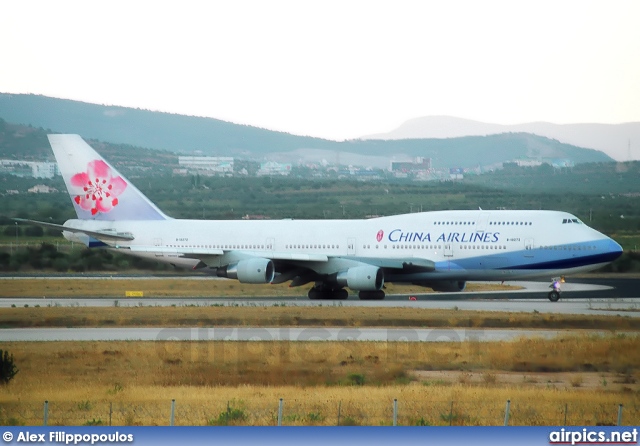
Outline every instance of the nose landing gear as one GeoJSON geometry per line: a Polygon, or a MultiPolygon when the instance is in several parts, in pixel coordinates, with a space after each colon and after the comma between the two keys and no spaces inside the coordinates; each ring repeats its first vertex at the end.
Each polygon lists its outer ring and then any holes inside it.
{"type": "Polygon", "coordinates": [[[561,278],[556,278],[552,279],[552,283],[549,287],[553,289],[548,294],[548,299],[552,302],[556,302],[560,299],[561,291],[561,283],[565,283],[564,277],[559,277],[561,278]]]}

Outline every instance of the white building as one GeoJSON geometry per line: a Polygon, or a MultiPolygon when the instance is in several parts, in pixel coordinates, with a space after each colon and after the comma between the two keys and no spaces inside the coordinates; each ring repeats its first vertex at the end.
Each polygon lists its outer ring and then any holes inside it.
{"type": "Polygon", "coordinates": [[[542,165],[543,163],[542,161],[529,159],[517,159],[519,160],[515,160],[515,162],[518,166],[523,167],[537,167],[542,165]]]}
{"type": "Polygon", "coordinates": [[[190,170],[201,172],[205,174],[232,174],[234,165],[234,157],[218,157],[196,156],[179,156],[179,165],[190,170]]]}
{"type": "Polygon", "coordinates": [[[33,187],[29,189],[28,190],[29,193],[50,193],[57,192],[59,191],[55,188],[49,187],[50,186],[40,184],[33,187]]]}
{"type": "Polygon", "coordinates": [[[275,175],[286,176],[290,175],[292,166],[291,163],[279,163],[272,161],[267,161],[269,162],[261,163],[260,169],[256,172],[257,176],[268,176],[275,175]]]}
{"type": "Polygon", "coordinates": [[[56,163],[44,162],[37,162],[17,160],[0,160],[0,171],[20,176],[30,176],[34,178],[45,178],[49,179],[52,178],[59,173],[56,163]],[[30,175],[26,172],[30,171],[30,175]]]}
{"type": "Polygon", "coordinates": [[[34,178],[53,178],[58,172],[56,163],[42,162],[35,162],[31,165],[34,178]]]}

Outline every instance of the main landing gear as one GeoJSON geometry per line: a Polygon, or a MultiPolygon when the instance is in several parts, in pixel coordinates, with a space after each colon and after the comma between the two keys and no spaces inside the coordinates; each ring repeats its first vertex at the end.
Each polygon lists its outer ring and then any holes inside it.
{"type": "Polygon", "coordinates": [[[322,299],[325,300],[343,300],[348,298],[348,291],[342,288],[334,289],[320,286],[320,287],[315,286],[309,290],[308,295],[309,299],[316,300],[322,299]]]}
{"type": "MultiPolygon", "coordinates": [[[[321,285],[319,286],[315,286],[309,290],[308,295],[309,299],[316,300],[343,300],[348,298],[348,292],[343,288],[332,288],[328,286],[321,285]]],[[[381,289],[376,291],[360,291],[358,295],[360,300],[381,300],[385,298],[385,293],[381,289]]]]}
{"type": "Polygon", "coordinates": [[[364,300],[382,300],[386,297],[384,291],[380,290],[375,290],[377,291],[360,291],[359,294],[359,299],[364,300]]]}

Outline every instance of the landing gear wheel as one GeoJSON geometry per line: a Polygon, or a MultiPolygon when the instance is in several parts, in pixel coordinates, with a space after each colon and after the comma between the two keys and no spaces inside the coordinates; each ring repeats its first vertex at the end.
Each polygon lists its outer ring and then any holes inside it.
{"type": "Polygon", "coordinates": [[[376,291],[360,291],[359,294],[359,299],[364,300],[382,300],[385,298],[385,294],[383,290],[378,290],[376,291]]]}
{"type": "Polygon", "coordinates": [[[333,290],[313,287],[309,290],[308,295],[309,299],[314,300],[344,300],[348,298],[348,294],[347,290],[343,289],[339,289],[333,290]]]}
{"type": "Polygon", "coordinates": [[[558,301],[560,297],[560,293],[559,292],[554,290],[554,291],[549,292],[548,297],[548,299],[552,302],[556,302],[558,301]]]}
{"type": "Polygon", "coordinates": [[[333,292],[334,297],[332,298],[339,300],[343,300],[348,299],[348,291],[344,289],[341,289],[333,292]]]}

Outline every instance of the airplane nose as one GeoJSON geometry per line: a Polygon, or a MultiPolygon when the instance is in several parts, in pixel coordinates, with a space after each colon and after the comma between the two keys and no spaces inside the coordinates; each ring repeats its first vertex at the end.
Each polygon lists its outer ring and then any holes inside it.
{"type": "Polygon", "coordinates": [[[622,247],[618,243],[611,239],[609,239],[609,242],[608,251],[611,255],[611,260],[615,260],[616,259],[622,255],[623,251],[622,247]]]}

